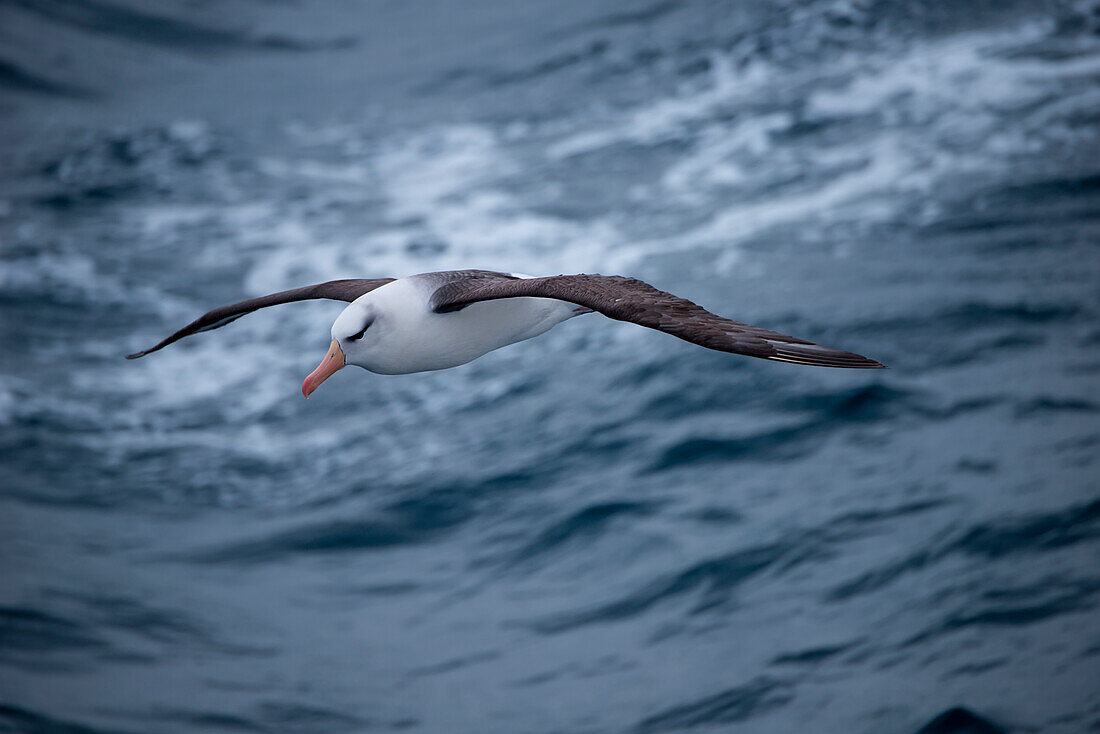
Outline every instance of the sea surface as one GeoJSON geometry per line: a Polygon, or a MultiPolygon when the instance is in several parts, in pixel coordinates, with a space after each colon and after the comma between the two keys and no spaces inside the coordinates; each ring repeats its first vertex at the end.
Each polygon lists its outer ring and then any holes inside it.
{"type": "Polygon", "coordinates": [[[431,733],[914,732],[939,713],[961,705],[1001,731],[1065,734],[1100,730],[1100,2],[915,0],[553,1],[0,0],[0,731],[79,734],[402,731],[431,733]],[[629,273],[728,316],[883,360],[888,372],[824,370],[735,357],[592,315],[454,370],[391,378],[346,368],[303,401],[298,385],[324,354],[340,304],[320,301],[268,309],[135,362],[123,360],[215,305],[327,279],[390,276],[469,266],[539,274],[629,273]]]}

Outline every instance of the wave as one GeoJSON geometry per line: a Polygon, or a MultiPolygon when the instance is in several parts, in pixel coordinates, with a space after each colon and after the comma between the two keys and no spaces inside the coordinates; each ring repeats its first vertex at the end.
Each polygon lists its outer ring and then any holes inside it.
{"type": "Polygon", "coordinates": [[[92,727],[53,717],[17,706],[0,704],[0,721],[13,731],[25,734],[57,734],[62,731],[68,734],[128,734],[126,729],[92,727]]]}
{"type": "Polygon", "coordinates": [[[579,627],[628,619],[649,611],[655,605],[679,598],[695,599],[685,612],[689,616],[723,611],[733,603],[736,593],[743,584],[769,571],[780,577],[806,564],[826,562],[837,553],[842,545],[882,531],[880,525],[943,507],[943,501],[927,501],[908,504],[885,510],[862,511],[843,514],[820,526],[795,530],[773,543],[746,548],[724,555],[703,559],[683,569],[660,577],[623,597],[590,609],[553,615],[532,624],[532,629],[545,634],[557,634],[579,627]]]}
{"type": "Polygon", "coordinates": [[[793,687],[785,681],[762,677],[749,682],[691,702],[675,706],[641,720],[630,730],[639,734],[649,734],[657,732],[672,731],[724,724],[731,724],[764,714],[773,709],[784,706],[794,698],[793,687]]]}
{"type": "Polygon", "coordinates": [[[54,24],[65,26],[98,36],[106,36],[134,43],[146,44],[179,50],[204,52],[254,48],[293,51],[306,51],[329,48],[341,48],[356,44],[356,39],[348,37],[321,41],[309,41],[281,35],[262,35],[240,30],[201,25],[168,15],[149,13],[123,5],[91,0],[8,0],[7,4],[15,6],[28,13],[38,15],[54,24]]]}
{"type": "Polygon", "coordinates": [[[15,62],[0,58],[0,88],[5,88],[16,91],[25,91],[39,94],[73,98],[88,99],[94,96],[90,91],[79,87],[55,81],[27,70],[15,62]]]}
{"type": "Polygon", "coordinates": [[[955,533],[904,558],[837,585],[827,596],[828,601],[841,601],[854,596],[875,592],[895,582],[902,576],[939,562],[954,553],[994,560],[1007,556],[1041,553],[1076,544],[1100,536],[1100,499],[1053,512],[1022,518],[1009,517],[975,525],[955,533]]]}

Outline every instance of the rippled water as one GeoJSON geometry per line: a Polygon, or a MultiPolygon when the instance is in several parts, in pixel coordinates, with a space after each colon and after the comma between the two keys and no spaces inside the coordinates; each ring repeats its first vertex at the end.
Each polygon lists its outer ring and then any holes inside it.
{"type": "Polygon", "coordinates": [[[914,731],[940,711],[962,704],[1011,731],[1077,732],[1100,726],[1100,503],[1096,463],[1100,432],[1100,7],[1095,2],[971,3],[912,2],[396,3],[125,2],[118,0],[0,2],[0,559],[0,729],[39,732],[345,732],[395,728],[427,732],[914,731]],[[885,374],[800,368],[714,353],[632,326],[589,316],[455,370],[395,378],[345,369],[304,402],[297,385],[323,354],[339,304],[317,302],[270,309],[137,362],[121,360],[216,304],[330,278],[393,276],[454,267],[633,274],[729,316],[868,355],[892,366],[885,374]]]}

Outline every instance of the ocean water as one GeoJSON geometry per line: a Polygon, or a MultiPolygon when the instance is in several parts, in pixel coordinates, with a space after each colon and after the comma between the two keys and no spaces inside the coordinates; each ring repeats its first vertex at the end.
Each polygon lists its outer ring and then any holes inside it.
{"type": "Polygon", "coordinates": [[[779,2],[467,2],[7,0],[0,12],[0,731],[97,734],[151,732],[910,732],[959,705],[1003,731],[1066,733],[1100,729],[1100,7],[1097,3],[786,0],[779,2]],[[395,276],[467,266],[533,273],[595,272],[632,274],[728,316],[875,357],[892,368],[876,373],[795,367],[711,352],[651,331],[589,315],[454,370],[393,378],[344,369],[304,402],[298,385],[324,353],[340,303],[313,302],[268,309],[135,362],[122,360],[215,305],[330,278],[395,276]]]}

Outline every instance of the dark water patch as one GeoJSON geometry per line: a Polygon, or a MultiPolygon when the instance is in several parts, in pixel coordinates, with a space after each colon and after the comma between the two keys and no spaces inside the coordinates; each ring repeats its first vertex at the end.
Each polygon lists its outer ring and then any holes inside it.
{"type": "Polygon", "coordinates": [[[358,730],[372,726],[373,722],[351,715],[300,703],[281,701],[268,701],[261,704],[256,711],[256,717],[265,724],[268,730],[276,732],[300,732],[322,734],[328,732],[358,730]]]}
{"type": "Polygon", "coordinates": [[[810,393],[777,403],[782,409],[818,413],[817,422],[822,428],[849,424],[893,421],[908,414],[922,419],[949,420],[968,413],[993,407],[1003,401],[1002,397],[986,396],[965,398],[952,402],[938,401],[932,393],[896,388],[880,384],[874,384],[852,388],[843,388],[833,391],[810,393]]]}
{"type": "Polygon", "coordinates": [[[946,506],[952,503],[947,500],[924,500],[883,509],[867,510],[858,510],[842,514],[821,526],[803,529],[787,534],[795,540],[789,542],[788,550],[781,561],[775,566],[776,573],[783,573],[809,562],[826,562],[837,554],[840,545],[882,532],[885,524],[946,506]]]}
{"type": "Polygon", "coordinates": [[[892,508],[850,512],[835,518],[820,527],[796,530],[787,534],[784,542],[759,546],[698,562],[679,572],[664,576],[617,600],[594,608],[551,616],[532,625],[538,631],[544,633],[558,633],[589,624],[610,622],[635,617],[664,601],[701,591],[701,596],[688,613],[696,615],[729,606],[740,585],[767,570],[783,574],[804,564],[829,559],[839,544],[873,534],[884,523],[932,510],[950,504],[942,499],[909,503],[892,508]]]}
{"type": "Polygon", "coordinates": [[[918,730],[916,734],[1007,734],[1007,730],[1002,728],[983,718],[965,708],[957,707],[940,713],[918,730]]]}
{"type": "MultiPolygon", "coordinates": [[[[1020,233],[1027,233],[1021,242],[1034,247],[1044,247],[1061,240],[1051,238],[1052,228],[1048,225],[1056,221],[1063,229],[1067,224],[1095,222],[1100,215],[1097,205],[1100,201],[1100,174],[1093,170],[1074,170],[1058,176],[981,190],[966,198],[951,204],[948,211],[924,227],[925,234],[934,236],[944,234],[975,234],[983,237],[975,243],[981,248],[985,247],[984,238],[1005,236],[1020,238],[1020,233]]],[[[1077,120],[1080,115],[1075,108],[1064,110],[1060,123],[1094,125],[1094,115],[1088,112],[1085,118],[1077,120]]],[[[1086,104],[1087,109],[1094,107],[1086,104]]]]}
{"type": "Polygon", "coordinates": [[[107,643],[95,635],[83,625],[33,608],[8,606],[0,608],[0,655],[7,657],[14,653],[45,653],[62,650],[95,648],[102,649],[108,647],[107,643]]]}
{"type": "Polygon", "coordinates": [[[820,436],[815,436],[811,426],[802,425],[772,430],[740,438],[713,438],[695,437],[682,440],[665,449],[644,471],[652,473],[701,464],[722,463],[743,460],[768,462],[775,461],[794,461],[812,453],[820,443],[820,436]]]}
{"type": "Polygon", "coordinates": [[[251,37],[250,42],[258,48],[278,51],[301,52],[348,49],[359,45],[359,39],[352,36],[341,36],[332,38],[316,40],[306,40],[278,34],[264,34],[251,37]]]}
{"type": "Polygon", "coordinates": [[[244,716],[228,713],[205,711],[193,711],[162,708],[157,708],[149,714],[131,718],[147,719],[151,722],[168,722],[194,727],[200,731],[230,731],[253,732],[271,732],[270,728],[258,722],[244,716]]]}
{"type": "Polygon", "coordinates": [[[744,520],[744,515],[737,511],[731,508],[721,507],[705,507],[688,513],[684,516],[701,523],[721,525],[734,524],[738,523],[744,520]]]}
{"type": "Polygon", "coordinates": [[[1093,449],[1100,444],[1100,433],[1088,434],[1060,441],[1054,444],[1054,448],[1059,452],[1086,451],[1093,449]]]}
{"type": "Polygon", "coordinates": [[[972,663],[956,667],[944,674],[943,679],[947,679],[964,676],[980,675],[1003,666],[1009,662],[1009,658],[1000,658],[979,663],[972,663]]]}
{"type": "Polygon", "coordinates": [[[553,56],[542,61],[530,67],[510,72],[500,72],[487,75],[486,82],[489,86],[497,87],[532,81],[581,64],[598,59],[608,51],[609,45],[606,41],[595,40],[582,49],[553,56]]]}
{"type": "Polygon", "coordinates": [[[196,554],[189,559],[209,563],[235,562],[244,563],[260,563],[276,561],[288,555],[337,553],[386,548],[432,541],[469,519],[474,512],[468,502],[448,491],[429,496],[396,502],[383,509],[377,518],[355,520],[342,518],[302,525],[264,538],[233,544],[226,547],[196,554]]]}
{"type": "Polygon", "coordinates": [[[345,593],[357,595],[370,596],[395,596],[413,593],[422,589],[423,585],[411,582],[395,582],[384,584],[375,584],[363,586],[358,586],[345,589],[345,593]]]}
{"type": "Polygon", "coordinates": [[[1015,332],[999,336],[937,344],[935,351],[927,355],[927,362],[930,367],[954,367],[981,361],[988,362],[999,357],[1003,353],[1035,348],[1046,343],[1047,339],[1043,333],[1033,333],[1015,332]]]}
{"type": "Polygon", "coordinates": [[[647,24],[665,16],[681,7],[681,3],[670,1],[664,1],[633,10],[624,10],[607,14],[584,24],[577,28],[587,30],[610,28],[638,24],[647,24]]]}
{"type": "Polygon", "coordinates": [[[849,128],[860,118],[846,117],[832,117],[818,116],[811,118],[801,118],[794,121],[787,127],[774,133],[775,138],[779,140],[795,141],[799,139],[821,139],[825,134],[839,134],[841,130],[849,128]]]}
{"type": "Polygon", "coordinates": [[[1016,418],[1022,418],[1051,413],[1071,412],[1076,413],[1095,413],[1100,411],[1100,404],[1093,401],[1081,398],[1062,398],[1047,396],[1042,396],[1033,399],[1017,403],[1015,412],[1016,418]]]}
{"type": "Polygon", "coordinates": [[[917,393],[877,384],[799,396],[776,403],[779,409],[810,415],[799,423],[736,438],[690,437],[679,441],[666,448],[645,471],[654,472],[700,464],[742,461],[785,462],[798,460],[814,453],[828,435],[856,424],[879,422],[893,419],[907,412],[927,417],[952,417],[956,412],[971,409],[963,404],[943,408],[932,405],[929,399],[917,393]]]}
{"type": "Polygon", "coordinates": [[[110,203],[116,200],[126,198],[135,194],[149,190],[149,182],[134,179],[119,181],[86,186],[74,187],[41,196],[35,200],[36,204],[58,210],[69,210],[81,205],[92,205],[110,203]]]}
{"type": "MultiPolygon", "coordinates": [[[[674,373],[677,378],[675,388],[670,390],[668,385],[660,385],[661,389],[659,393],[645,402],[639,409],[639,413],[652,420],[673,420],[717,410],[735,410],[744,407],[747,398],[744,389],[729,384],[727,380],[718,379],[706,381],[695,380],[689,372],[674,373]]],[[[625,382],[629,384],[639,384],[629,377],[625,382]]]]}
{"type": "Polygon", "coordinates": [[[1088,611],[1096,608],[1096,599],[1100,591],[1100,580],[1071,580],[1050,578],[1029,587],[985,590],[964,609],[950,614],[940,622],[904,641],[906,646],[924,643],[931,639],[969,628],[1010,627],[1026,626],[1065,614],[1088,611]]]}
{"type": "Polygon", "coordinates": [[[1046,344],[1047,340],[1044,335],[1033,334],[1011,333],[996,337],[978,346],[981,351],[988,352],[1012,351],[1022,349],[1038,347],[1046,344]]]}
{"type": "Polygon", "coordinates": [[[413,677],[417,677],[444,674],[482,662],[494,660],[500,658],[500,653],[495,651],[482,652],[455,658],[433,665],[411,669],[408,674],[413,677]]]}
{"type": "Polygon", "coordinates": [[[222,145],[208,126],[200,121],[180,121],[171,124],[153,127],[117,130],[84,136],[62,152],[48,157],[37,164],[36,171],[44,176],[65,183],[85,183],[112,171],[148,167],[164,169],[168,163],[193,165],[204,162],[222,151],[222,145]]]}
{"type": "Polygon", "coordinates": [[[826,528],[832,531],[839,529],[851,529],[864,528],[876,523],[901,518],[954,504],[951,500],[943,499],[917,501],[880,509],[860,510],[844,513],[828,523],[826,528]]]}
{"type": "Polygon", "coordinates": [[[915,412],[923,417],[941,420],[949,420],[968,413],[984,411],[1001,404],[1007,399],[1002,396],[980,396],[972,398],[966,398],[941,406],[925,406],[915,412]]]}
{"type": "MultiPolygon", "coordinates": [[[[712,61],[705,57],[697,57],[689,60],[679,65],[676,72],[678,76],[689,78],[710,72],[714,66],[712,61]]],[[[643,49],[638,52],[634,61],[636,67],[646,66],[660,59],[664,55],[659,49],[643,49]]]]}
{"type": "Polygon", "coordinates": [[[206,26],[188,22],[178,18],[145,12],[130,7],[92,0],[7,0],[8,4],[14,5],[56,23],[98,35],[117,38],[126,41],[167,48],[179,51],[206,52],[257,48],[261,49],[302,51],[346,47],[357,42],[352,37],[319,41],[308,41],[282,36],[258,36],[246,31],[206,26]]]}
{"type": "Polygon", "coordinates": [[[121,130],[84,136],[65,150],[37,163],[34,172],[43,179],[42,185],[28,192],[30,203],[56,211],[67,211],[85,204],[104,205],[141,196],[158,197],[171,193],[173,182],[180,183],[180,170],[200,167],[222,156],[227,146],[202,122],[179,121],[168,125],[139,129],[121,130]]]}
{"type": "Polygon", "coordinates": [[[1084,171],[1065,176],[1050,178],[1021,184],[1002,187],[995,192],[983,195],[983,199],[997,203],[1012,204],[1023,202],[1033,205],[1050,200],[1061,202],[1068,197],[1084,197],[1100,199],[1100,172],[1084,171]]]}
{"type": "Polygon", "coordinates": [[[122,716],[147,722],[158,727],[165,723],[179,724],[201,731],[224,731],[263,732],[269,734],[326,734],[330,732],[360,731],[375,728],[379,723],[355,716],[306,704],[284,701],[263,701],[255,706],[249,714],[162,707],[156,707],[147,712],[121,712],[122,716]]]}
{"type": "Polygon", "coordinates": [[[95,97],[89,90],[68,84],[54,81],[26,70],[14,62],[0,57],[0,88],[43,95],[85,99],[95,97]]]}
{"type": "Polygon", "coordinates": [[[743,721],[784,706],[794,698],[793,685],[784,681],[762,677],[740,686],[688,703],[676,706],[642,720],[631,729],[638,734],[651,734],[657,732],[691,729],[699,727],[711,727],[743,721]]]}
{"type": "Polygon", "coordinates": [[[589,506],[555,523],[543,530],[530,542],[515,552],[510,561],[511,565],[527,562],[551,552],[571,541],[590,539],[604,532],[606,526],[616,518],[624,516],[642,517],[651,515],[655,510],[653,503],[619,501],[602,503],[589,506]]]}
{"type": "Polygon", "coordinates": [[[691,610],[689,614],[699,614],[728,603],[736,589],[743,583],[775,563],[783,556],[785,549],[778,545],[758,547],[703,561],[677,573],[665,576],[616,601],[591,609],[552,616],[532,625],[536,631],[549,634],[558,633],[586,625],[616,621],[637,616],[659,603],[702,590],[702,597],[691,610]]]}
{"type": "Polygon", "coordinates": [[[97,627],[109,627],[156,642],[216,647],[217,645],[209,633],[187,618],[183,612],[154,608],[134,599],[120,596],[81,595],[73,593],[51,593],[49,597],[78,603],[82,610],[82,618],[94,621],[97,627]]]}
{"type": "Polygon", "coordinates": [[[535,81],[576,66],[596,60],[605,55],[609,48],[607,41],[596,40],[591,42],[584,48],[555,55],[527,67],[507,71],[483,66],[458,68],[447,71],[438,78],[419,87],[417,91],[424,95],[435,95],[457,84],[474,84],[490,88],[495,88],[535,81]]]}
{"type": "MultiPolygon", "coordinates": [[[[137,494],[132,489],[88,487],[89,483],[98,485],[100,478],[96,477],[91,481],[88,473],[82,473],[74,469],[52,473],[44,480],[42,468],[26,461],[27,466],[0,466],[0,482],[4,487],[6,496],[23,503],[45,507],[63,508],[67,507],[99,511],[116,509],[134,500],[137,494]],[[73,486],[64,480],[80,479],[84,484],[73,486]]],[[[7,441],[0,441],[0,445],[5,449],[14,444],[7,441]]],[[[33,442],[19,442],[24,446],[33,444],[33,442]]]]}
{"type": "Polygon", "coordinates": [[[922,568],[937,558],[937,554],[930,551],[922,551],[912,554],[901,560],[863,574],[853,580],[845,582],[833,588],[826,596],[827,601],[841,601],[852,597],[874,592],[886,586],[907,572],[914,571],[922,568]]]}
{"type": "MultiPolygon", "coordinates": [[[[213,653],[218,655],[268,657],[274,652],[269,648],[250,646],[221,638],[205,626],[193,621],[187,612],[155,607],[132,598],[117,596],[51,591],[44,595],[53,603],[74,605],[79,617],[91,627],[102,630],[113,630],[119,634],[134,637],[170,648],[213,653]]],[[[154,662],[147,654],[128,650],[121,646],[96,652],[99,659],[140,664],[154,662]]]]}
{"type": "Polygon", "coordinates": [[[777,403],[779,408],[790,411],[819,413],[822,421],[863,423],[881,420],[895,416],[908,406],[920,404],[924,397],[918,392],[879,383],[821,392],[807,392],[787,398],[777,403]]]}
{"type": "Polygon", "coordinates": [[[1076,202],[1071,200],[1058,206],[1024,208],[1018,207],[1008,210],[978,214],[971,213],[942,219],[927,228],[926,234],[930,236],[941,235],[972,235],[978,238],[977,248],[981,251],[1012,249],[1003,242],[997,242],[998,237],[1010,237],[1012,242],[1024,249],[1046,248],[1053,244],[1051,240],[1033,236],[1025,236],[1020,233],[1039,233],[1047,231],[1052,221],[1057,221],[1064,227],[1071,223],[1090,225],[1100,217],[1093,202],[1076,202]]]}
{"type": "Polygon", "coordinates": [[[260,563],[277,561],[288,555],[345,552],[360,550],[378,549],[427,541],[437,533],[428,529],[405,526],[399,523],[383,521],[335,520],[292,529],[267,538],[244,542],[193,556],[193,560],[210,563],[260,563]]]}
{"type": "Polygon", "coordinates": [[[826,597],[831,601],[839,601],[879,590],[906,574],[933,564],[952,554],[960,554],[992,560],[1011,555],[1024,555],[1062,548],[1100,537],[1100,499],[1089,503],[1074,506],[1062,511],[1037,515],[1032,517],[977,524],[948,540],[942,540],[905,557],[836,586],[826,597]]]}
{"type": "Polygon", "coordinates": [[[851,642],[833,646],[826,646],[810,648],[796,652],[782,654],[772,659],[770,664],[777,665],[798,665],[802,666],[815,665],[831,658],[841,653],[849,651],[862,642],[862,640],[856,640],[851,642]]]}
{"type": "Polygon", "coordinates": [[[944,629],[949,630],[975,625],[1021,625],[1043,620],[1049,617],[1069,612],[1093,608],[1093,601],[1100,589],[1100,580],[1069,580],[1051,577],[1038,584],[1023,588],[995,589],[985,590],[979,597],[978,604],[989,603],[998,607],[976,611],[969,610],[951,617],[944,623],[944,629]]]}
{"type": "Polygon", "coordinates": [[[14,734],[125,734],[124,730],[95,728],[54,718],[13,705],[0,704],[0,731],[12,732],[14,734]]]}
{"type": "Polygon", "coordinates": [[[1082,347],[1093,347],[1100,346],[1100,328],[1089,332],[1078,341],[1078,345],[1082,347]]]}
{"type": "Polygon", "coordinates": [[[141,665],[155,667],[163,662],[163,658],[159,655],[142,653],[126,650],[111,649],[96,656],[98,661],[114,664],[115,663],[126,665],[141,665]]]}
{"type": "Polygon", "coordinates": [[[1063,323],[1074,319],[1083,313],[1078,305],[1067,302],[1017,302],[997,303],[982,301],[971,301],[939,309],[930,314],[907,315],[853,322],[844,328],[855,332],[880,335],[893,335],[902,334],[908,336],[934,334],[944,338],[955,332],[968,332],[981,329],[1022,325],[1046,325],[1054,322],[1063,323]]]}
{"type": "Polygon", "coordinates": [[[862,424],[889,423],[910,416],[925,420],[949,420],[968,413],[985,410],[1005,401],[1003,396],[981,396],[943,403],[928,393],[896,388],[881,384],[804,394],[769,403],[769,409],[801,414],[804,419],[795,424],[732,438],[694,436],[685,438],[664,449],[645,471],[656,472],[690,465],[741,461],[782,462],[797,461],[815,453],[829,436],[862,424]]]}
{"type": "Polygon", "coordinates": [[[1062,511],[1036,515],[1032,517],[976,525],[949,547],[949,551],[957,550],[972,555],[993,559],[1016,554],[1038,552],[1061,548],[1100,537],[1100,499],[1068,508],[1062,511]]]}
{"type": "Polygon", "coordinates": [[[797,542],[792,545],[792,557],[802,560],[808,560],[825,556],[840,543],[860,539],[882,531],[882,524],[897,520],[901,520],[953,504],[950,500],[938,499],[917,501],[881,509],[857,510],[845,513],[830,520],[820,527],[803,529],[796,533],[797,542]]]}
{"type": "Polygon", "coordinates": [[[523,688],[541,685],[553,681],[561,676],[561,671],[548,671],[514,681],[511,685],[517,688],[523,688]]]}
{"type": "Polygon", "coordinates": [[[981,475],[996,473],[999,464],[994,460],[971,457],[965,457],[957,461],[954,468],[959,473],[981,475]]]}
{"type": "Polygon", "coordinates": [[[427,259],[439,256],[446,252],[450,249],[451,245],[441,238],[433,234],[434,235],[420,235],[412,237],[405,245],[404,250],[410,254],[427,259]]]}

